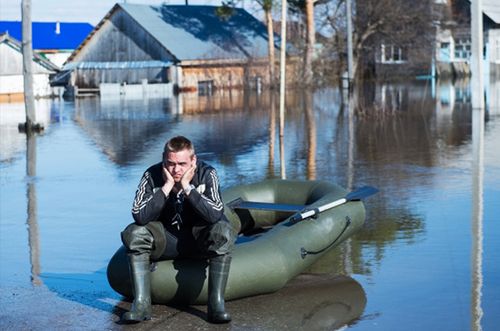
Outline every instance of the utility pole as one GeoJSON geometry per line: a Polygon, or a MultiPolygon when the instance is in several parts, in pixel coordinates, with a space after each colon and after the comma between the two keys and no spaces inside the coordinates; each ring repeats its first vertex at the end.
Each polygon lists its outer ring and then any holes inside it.
{"type": "Polygon", "coordinates": [[[32,64],[33,60],[32,37],[31,3],[31,0],[22,0],[21,6],[22,16],[22,43],[23,65],[24,91],[24,97],[26,117],[26,123],[20,123],[18,127],[20,131],[25,131],[29,134],[33,131],[38,131],[43,130],[42,126],[36,123],[36,119],[34,102],[33,81],[32,64]]]}
{"type": "Polygon", "coordinates": [[[484,96],[483,73],[482,67],[483,65],[483,31],[482,8],[481,0],[473,0],[471,3],[471,39],[472,43],[471,52],[471,69],[472,79],[471,83],[472,91],[472,105],[473,109],[484,109],[484,96]]]}

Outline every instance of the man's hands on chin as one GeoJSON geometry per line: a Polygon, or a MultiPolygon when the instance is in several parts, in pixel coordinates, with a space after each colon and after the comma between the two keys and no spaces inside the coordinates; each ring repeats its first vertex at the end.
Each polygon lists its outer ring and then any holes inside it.
{"type": "Polygon", "coordinates": [[[168,197],[168,196],[175,184],[175,180],[165,166],[162,166],[163,173],[163,177],[165,181],[164,185],[162,186],[162,190],[166,197],[168,197]]]}
{"type": "Polygon", "coordinates": [[[196,164],[193,164],[184,174],[181,179],[180,183],[181,187],[186,193],[188,195],[189,195],[190,189],[190,183],[194,176],[196,168],[196,164]]]}

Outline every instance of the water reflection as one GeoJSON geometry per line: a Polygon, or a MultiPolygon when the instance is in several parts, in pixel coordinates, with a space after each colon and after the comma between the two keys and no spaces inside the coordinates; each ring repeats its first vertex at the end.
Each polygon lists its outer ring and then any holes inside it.
{"type": "MultiPolygon", "coordinates": [[[[414,292],[427,293],[441,286],[448,290],[433,307],[438,312],[450,317],[449,311],[467,311],[473,328],[477,330],[497,317],[488,317],[494,302],[487,293],[498,284],[481,278],[495,269],[483,262],[494,255],[483,249],[490,231],[483,231],[483,213],[496,216],[499,210],[494,195],[498,193],[498,166],[493,152],[489,151],[483,160],[483,146],[498,147],[498,142],[499,85],[487,95],[488,107],[481,115],[471,111],[469,83],[441,82],[434,88],[425,82],[364,86],[344,105],[336,88],[313,91],[290,91],[287,97],[285,136],[278,143],[276,97],[269,93],[258,95],[237,93],[211,97],[150,100],[144,101],[120,100],[78,99],[73,103],[52,102],[47,108],[46,134],[37,138],[39,155],[30,156],[35,140],[28,141],[16,131],[19,120],[12,120],[14,133],[5,122],[5,114],[16,114],[2,107],[0,182],[1,186],[0,234],[16,232],[17,237],[2,236],[0,243],[3,262],[24,261],[23,265],[0,269],[1,284],[23,284],[31,277],[34,283],[41,281],[60,297],[78,301],[94,308],[110,311],[109,301],[104,305],[94,302],[103,299],[98,292],[109,293],[101,271],[94,274],[103,282],[76,281],[105,265],[119,242],[119,233],[129,218],[129,207],[139,172],[159,158],[165,140],[178,133],[192,137],[202,158],[215,165],[220,173],[223,187],[280,176],[281,164],[286,164],[287,177],[293,179],[314,178],[334,182],[351,189],[364,185],[377,186],[381,191],[367,202],[367,221],[363,229],[349,240],[341,249],[331,251],[307,271],[317,274],[354,274],[369,287],[371,307],[367,314],[380,313],[379,326],[386,327],[394,307],[379,294],[391,289],[394,273],[405,272],[399,264],[410,259],[416,263],[415,269],[424,270],[434,266],[440,274],[428,282],[421,279],[414,284],[398,278],[393,281],[410,290],[398,294],[403,306],[397,314],[411,319],[415,311],[426,310],[428,299],[413,299],[414,292]],[[24,169],[25,147],[27,160],[39,158],[39,169],[24,169]],[[75,281],[76,292],[60,284],[75,281]],[[133,176],[115,179],[126,168],[133,176]],[[75,150],[82,155],[75,159],[67,152],[75,150]],[[469,208],[472,169],[472,212],[469,208]],[[448,238],[450,230],[463,241],[448,238]],[[27,208],[28,220],[17,212],[27,208]],[[467,290],[454,291],[454,283],[467,290]],[[460,243],[472,239],[472,247],[460,243]],[[70,227],[71,235],[60,237],[70,227]],[[450,265],[447,260],[466,262],[450,265]],[[429,255],[440,263],[428,262],[429,255]],[[96,193],[96,186],[107,188],[96,193]],[[19,235],[27,235],[27,239],[19,240],[19,235]],[[92,248],[88,244],[89,238],[93,239],[92,248]],[[87,286],[94,286],[90,295],[87,286]],[[61,191],[65,200],[60,204],[61,191]]],[[[296,323],[325,323],[328,319],[312,301],[304,305],[312,309],[303,315],[289,317],[296,323]]],[[[499,252],[494,238],[489,241],[493,251],[499,252]]],[[[254,298],[255,305],[259,310],[262,298],[254,298]]],[[[299,305],[302,295],[289,299],[299,305]]]]}
{"type": "Polygon", "coordinates": [[[484,109],[474,109],[472,123],[473,135],[472,148],[473,146],[472,158],[472,216],[472,269],[471,320],[472,322],[471,329],[475,331],[482,330],[481,324],[481,320],[483,313],[481,302],[483,282],[482,260],[483,254],[483,189],[484,167],[484,109]]]}
{"type": "MultiPolygon", "coordinates": [[[[26,135],[18,133],[18,124],[26,122],[24,103],[0,103],[0,162],[12,162],[20,153],[24,152],[26,146],[26,135]]],[[[41,124],[47,131],[51,121],[51,101],[46,99],[40,99],[35,102],[35,110],[37,122],[41,124]]]]}
{"type": "Polygon", "coordinates": [[[316,123],[315,119],[314,112],[313,94],[311,90],[304,90],[303,101],[304,106],[303,107],[305,114],[306,120],[307,142],[306,146],[307,152],[307,165],[306,178],[309,180],[316,180],[316,160],[317,140],[316,123]]]}
{"type": "Polygon", "coordinates": [[[242,315],[235,317],[239,322],[243,322],[253,328],[263,328],[271,330],[286,329],[311,330],[335,330],[360,318],[365,308],[367,300],[363,287],[355,280],[349,277],[338,277],[311,275],[301,275],[281,290],[272,294],[235,301],[230,303],[232,309],[239,311],[242,306],[247,307],[242,315]],[[262,318],[269,315],[271,309],[273,318],[262,318]]]}
{"type": "Polygon", "coordinates": [[[275,178],[274,169],[275,165],[274,158],[275,154],[276,134],[276,94],[271,91],[270,96],[269,123],[269,127],[268,131],[269,133],[268,164],[268,178],[275,178]]]}
{"type": "Polygon", "coordinates": [[[27,190],[27,211],[28,219],[27,217],[28,240],[30,257],[31,273],[31,280],[34,285],[41,285],[42,283],[39,277],[41,271],[40,262],[40,254],[39,231],[37,213],[38,208],[37,203],[37,198],[35,182],[36,178],[36,141],[37,137],[35,133],[31,132],[26,133],[27,150],[26,154],[27,190]]]}
{"type": "Polygon", "coordinates": [[[215,159],[225,165],[233,164],[237,160],[232,156],[239,156],[251,151],[257,143],[266,141],[271,133],[262,122],[262,116],[266,115],[271,101],[269,94],[246,97],[242,94],[224,94],[220,99],[215,97],[200,97],[195,108],[195,102],[189,99],[182,101],[185,107],[181,115],[172,111],[170,99],[150,100],[146,108],[141,100],[121,100],[117,102],[101,102],[97,99],[77,99],[75,118],[78,123],[111,160],[120,165],[132,164],[146,160],[156,161],[161,152],[164,142],[174,135],[181,134],[188,136],[197,146],[198,154],[208,161],[215,159]]]}

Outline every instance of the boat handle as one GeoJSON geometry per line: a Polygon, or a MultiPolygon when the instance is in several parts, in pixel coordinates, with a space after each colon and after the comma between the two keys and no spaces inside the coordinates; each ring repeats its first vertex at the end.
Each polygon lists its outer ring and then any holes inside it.
{"type": "Polygon", "coordinates": [[[325,251],[334,245],[343,234],[351,223],[351,219],[349,216],[345,216],[346,222],[344,227],[340,234],[336,237],[334,241],[333,241],[327,246],[320,250],[316,251],[310,251],[306,250],[303,246],[300,250],[300,253],[303,260],[308,255],[313,255],[321,253],[325,251]]]}

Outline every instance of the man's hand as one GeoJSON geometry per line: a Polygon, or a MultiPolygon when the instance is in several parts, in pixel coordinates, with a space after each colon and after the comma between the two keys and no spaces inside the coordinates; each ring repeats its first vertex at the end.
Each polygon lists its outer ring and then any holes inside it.
{"type": "Polygon", "coordinates": [[[172,176],[165,166],[166,165],[162,165],[163,175],[164,180],[165,182],[163,186],[162,185],[162,190],[166,197],[168,197],[168,196],[175,184],[174,178],[172,176]]]}
{"type": "Polygon", "coordinates": [[[190,183],[194,176],[196,168],[196,164],[193,164],[184,174],[181,179],[180,183],[183,190],[185,190],[185,191],[189,189],[190,183]]]}

